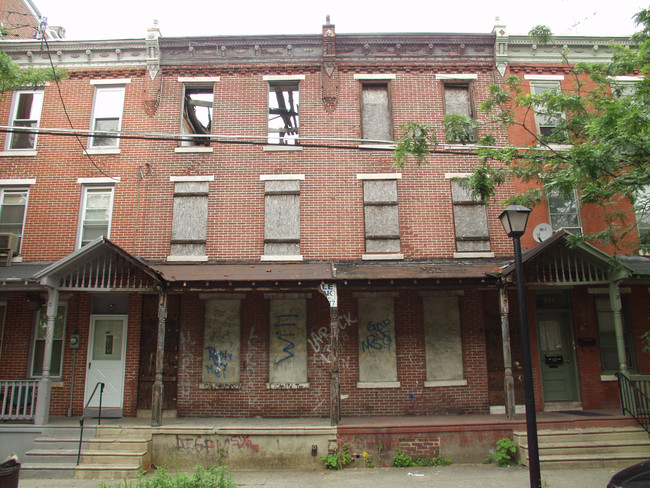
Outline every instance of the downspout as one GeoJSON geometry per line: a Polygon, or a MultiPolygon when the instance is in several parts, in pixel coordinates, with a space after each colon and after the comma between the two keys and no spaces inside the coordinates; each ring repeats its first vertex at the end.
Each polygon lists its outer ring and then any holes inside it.
{"type": "Polygon", "coordinates": [[[622,306],[619,285],[619,281],[612,281],[609,285],[609,294],[610,304],[613,316],[614,326],[615,331],[617,352],[619,365],[619,371],[626,376],[629,374],[628,369],[627,354],[626,356],[624,333],[622,315],[622,306]]]}

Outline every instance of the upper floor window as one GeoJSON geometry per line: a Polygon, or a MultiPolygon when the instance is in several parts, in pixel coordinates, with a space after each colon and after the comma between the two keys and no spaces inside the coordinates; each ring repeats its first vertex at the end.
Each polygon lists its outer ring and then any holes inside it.
{"type": "Polygon", "coordinates": [[[111,224],[113,200],[113,186],[84,186],[82,196],[77,247],[82,247],[101,236],[109,237],[111,224]]]}
{"type": "Polygon", "coordinates": [[[637,194],[634,205],[638,231],[640,244],[645,248],[643,251],[647,253],[648,246],[650,246],[650,185],[646,185],[643,190],[637,194]]]}
{"type": "MultiPolygon", "coordinates": [[[[43,102],[43,90],[20,90],[14,92],[12,104],[10,126],[17,128],[25,128],[34,129],[38,128],[40,120],[43,102]]],[[[7,148],[13,150],[32,150],[36,148],[37,133],[17,131],[9,134],[8,143],[7,148]]]]}
{"type": "Polygon", "coordinates": [[[196,177],[172,177],[172,181],[175,183],[173,209],[171,243],[169,260],[207,261],[206,249],[208,206],[209,182],[214,180],[214,176],[198,176],[196,177]]]}
{"type": "Polygon", "coordinates": [[[299,107],[300,101],[299,84],[299,80],[292,77],[285,77],[288,79],[278,79],[282,76],[274,77],[264,77],[269,81],[268,104],[268,144],[295,145],[299,144],[299,107]]]}
{"type": "Polygon", "coordinates": [[[265,213],[264,236],[264,254],[263,259],[270,260],[276,259],[291,260],[303,260],[300,251],[300,181],[304,179],[304,175],[263,175],[259,178],[265,182],[265,213]]]}
{"type": "Polygon", "coordinates": [[[637,84],[645,78],[638,76],[614,76],[611,81],[612,95],[617,98],[635,95],[637,84]]]}
{"type": "Polygon", "coordinates": [[[91,127],[93,134],[90,140],[90,147],[98,149],[107,148],[117,148],[119,145],[119,138],[112,134],[102,135],[101,132],[120,132],[122,120],[125,94],[125,85],[106,85],[102,84],[95,87],[91,127]]]}
{"type": "Polygon", "coordinates": [[[558,190],[546,188],[546,191],[549,216],[552,228],[554,232],[563,229],[576,234],[580,234],[582,232],[579,203],[577,191],[573,190],[570,194],[566,195],[558,190]]]}
{"type": "Polygon", "coordinates": [[[456,240],[456,248],[458,252],[490,252],[490,237],[486,206],[482,203],[480,199],[472,194],[464,179],[451,179],[451,190],[454,221],[456,240]]]}
{"type": "Polygon", "coordinates": [[[0,187],[0,233],[8,233],[18,235],[18,241],[15,247],[17,253],[19,251],[22,238],[29,190],[25,188],[4,188],[0,187]]]}
{"type": "MultiPolygon", "coordinates": [[[[211,84],[206,85],[193,83],[184,85],[184,91],[181,126],[181,134],[187,135],[209,136],[212,130],[214,95],[214,86],[211,84]]],[[[184,137],[180,145],[183,146],[210,146],[209,137],[184,137]]]]}
{"type": "MultiPolygon", "coordinates": [[[[537,133],[541,136],[546,137],[552,136],[556,128],[562,120],[562,114],[554,110],[547,105],[537,104],[535,107],[535,120],[537,129],[537,133]]],[[[531,95],[541,95],[547,92],[561,92],[560,79],[556,77],[547,76],[541,76],[537,78],[532,78],[533,75],[529,75],[526,79],[530,79],[531,95]]]]}
{"type": "Polygon", "coordinates": [[[363,181],[364,222],[365,226],[365,250],[367,254],[362,257],[366,259],[402,259],[400,233],[398,203],[397,181],[401,175],[397,174],[358,175],[357,178],[363,181]]]}
{"type": "Polygon", "coordinates": [[[374,141],[393,141],[393,128],[390,86],[389,82],[385,81],[370,82],[365,80],[361,85],[361,119],[362,139],[374,141]]]}

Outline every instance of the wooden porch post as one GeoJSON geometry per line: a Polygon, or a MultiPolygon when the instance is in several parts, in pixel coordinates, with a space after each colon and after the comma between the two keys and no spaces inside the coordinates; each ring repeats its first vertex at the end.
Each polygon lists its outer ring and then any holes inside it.
{"type": "Polygon", "coordinates": [[[505,404],[506,416],[508,420],[515,420],[515,403],[514,380],[512,372],[511,345],[509,330],[509,303],[507,293],[507,288],[505,284],[501,284],[499,287],[500,311],[501,321],[502,341],[504,365],[504,378],[505,404]]]}
{"type": "Polygon", "coordinates": [[[151,425],[155,427],[162,425],[162,417],[164,397],[163,375],[164,363],[164,356],[165,338],[167,311],[167,301],[168,295],[166,289],[160,289],[159,294],[158,319],[157,341],[155,379],[153,387],[152,397],[152,416],[151,425]]]}
{"type": "Polygon", "coordinates": [[[49,286],[47,289],[48,294],[47,307],[46,311],[47,319],[46,331],[43,356],[43,367],[42,376],[39,382],[35,415],[35,425],[45,425],[49,423],[49,411],[51,396],[51,383],[50,374],[52,355],[54,330],[58,307],[59,297],[58,289],[49,286]]]}
{"type": "Polygon", "coordinates": [[[628,376],[628,369],[624,337],[623,324],[621,311],[622,307],[618,281],[614,281],[609,284],[609,293],[610,305],[612,310],[616,340],[618,360],[619,362],[619,371],[628,376]]]}
{"type": "Polygon", "coordinates": [[[328,300],[330,307],[330,424],[333,426],[338,425],[341,418],[341,410],[339,368],[339,328],[337,296],[337,291],[336,284],[330,283],[321,283],[319,290],[328,300]]]}

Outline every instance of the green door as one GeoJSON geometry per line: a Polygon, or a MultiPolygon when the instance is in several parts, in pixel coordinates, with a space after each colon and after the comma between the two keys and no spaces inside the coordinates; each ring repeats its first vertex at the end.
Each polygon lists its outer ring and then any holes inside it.
{"type": "Polygon", "coordinates": [[[543,399],[545,403],[558,402],[570,402],[579,401],[575,360],[575,356],[570,325],[570,317],[568,313],[562,312],[539,312],[537,318],[541,366],[541,372],[543,391],[543,399]]]}

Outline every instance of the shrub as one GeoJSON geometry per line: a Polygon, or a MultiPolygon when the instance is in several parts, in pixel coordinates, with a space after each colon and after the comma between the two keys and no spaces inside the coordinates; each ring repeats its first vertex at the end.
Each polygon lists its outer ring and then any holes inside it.
{"type": "Polygon", "coordinates": [[[343,453],[339,452],[338,446],[334,447],[333,451],[324,456],[320,458],[325,462],[325,467],[328,469],[342,469],[348,466],[353,462],[352,457],[350,453],[349,445],[347,443],[343,445],[343,453]]]}
{"type": "Polygon", "coordinates": [[[97,488],[108,488],[112,486],[115,488],[237,488],[226,466],[205,468],[197,466],[193,473],[181,473],[169,474],[164,466],[156,469],[153,475],[149,476],[143,473],[135,480],[126,480],[121,482],[116,485],[108,485],[101,483],[97,488]]]}
{"type": "Polygon", "coordinates": [[[412,467],[417,466],[421,467],[444,466],[451,464],[451,460],[440,456],[428,458],[411,457],[403,453],[398,447],[396,456],[392,459],[392,465],[395,467],[412,467]]]}
{"type": "Polygon", "coordinates": [[[496,462],[498,466],[503,467],[514,465],[519,465],[515,458],[518,445],[515,441],[505,437],[500,439],[496,442],[497,450],[493,456],[492,454],[492,459],[496,462]]]}

